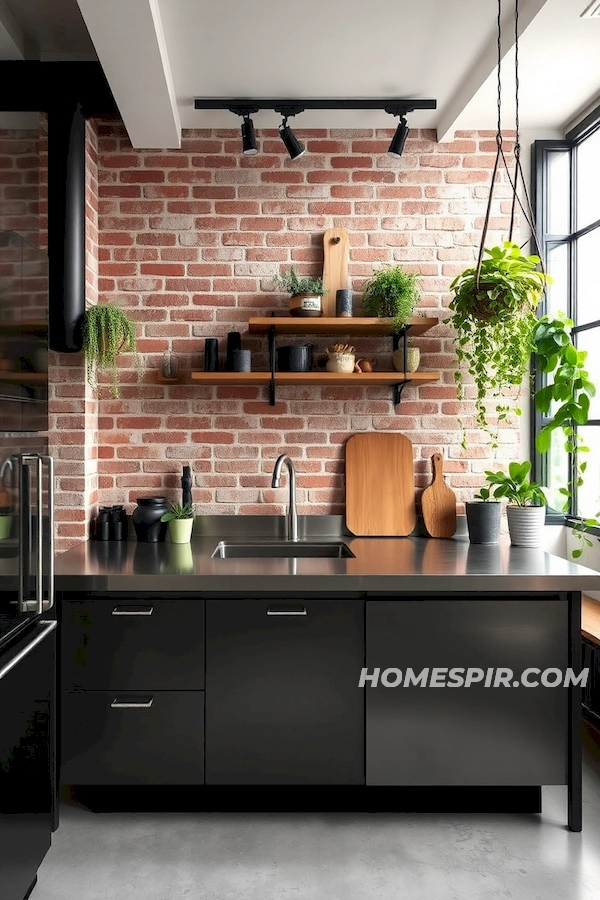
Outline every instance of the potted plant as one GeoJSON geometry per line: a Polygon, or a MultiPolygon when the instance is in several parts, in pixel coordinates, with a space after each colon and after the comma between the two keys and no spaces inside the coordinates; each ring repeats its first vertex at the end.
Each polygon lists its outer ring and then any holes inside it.
{"type": "Polygon", "coordinates": [[[9,506],[0,506],[0,540],[4,540],[10,537],[12,528],[13,516],[12,508],[9,506]]]}
{"type": "Polygon", "coordinates": [[[507,473],[500,471],[496,472],[486,471],[486,480],[493,488],[493,496],[497,499],[504,498],[508,499],[507,515],[510,538],[513,545],[525,547],[538,547],[545,520],[546,498],[541,486],[536,482],[531,482],[528,477],[531,469],[531,461],[510,462],[507,473]]]}
{"type": "Polygon", "coordinates": [[[490,431],[485,403],[486,398],[497,398],[495,410],[499,422],[506,418],[511,408],[509,395],[520,387],[529,367],[533,346],[533,334],[536,323],[535,312],[549,277],[537,269],[540,257],[524,255],[517,244],[507,241],[503,246],[487,249],[479,271],[477,266],[468,268],[454,279],[450,286],[453,296],[449,306],[452,315],[445,320],[456,331],[455,344],[459,365],[455,375],[460,400],[464,393],[461,367],[465,367],[475,382],[476,390],[476,423],[492,436],[492,445],[496,446],[497,433],[490,431]]]}
{"type": "Polygon", "coordinates": [[[363,300],[363,306],[365,313],[369,316],[388,318],[392,318],[394,330],[399,333],[412,316],[419,294],[419,276],[414,273],[406,272],[399,266],[388,266],[375,273],[367,283],[363,300]]]}
{"type": "Polygon", "coordinates": [[[482,486],[473,501],[466,501],[465,508],[470,543],[483,544],[494,544],[498,542],[501,522],[501,504],[500,500],[491,499],[491,487],[482,486]]]}
{"type": "Polygon", "coordinates": [[[111,376],[110,394],[115,398],[120,397],[120,380],[117,365],[117,358],[121,352],[130,352],[134,354],[134,363],[137,369],[140,363],[137,351],[135,325],[121,309],[110,303],[93,305],[86,310],[83,321],[83,348],[86,360],[87,382],[94,390],[98,389],[98,370],[107,370],[111,376]]]}
{"type": "Polygon", "coordinates": [[[322,297],[324,293],[322,277],[299,276],[293,266],[290,271],[276,274],[273,280],[275,285],[282,287],[290,296],[289,312],[291,316],[300,317],[314,317],[322,315],[322,297]]]}
{"type": "Polygon", "coordinates": [[[181,544],[188,543],[191,539],[195,513],[193,504],[181,505],[173,501],[170,505],[170,510],[163,514],[160,521],[168,523],[169,536],[172,543],[181,544]]]}

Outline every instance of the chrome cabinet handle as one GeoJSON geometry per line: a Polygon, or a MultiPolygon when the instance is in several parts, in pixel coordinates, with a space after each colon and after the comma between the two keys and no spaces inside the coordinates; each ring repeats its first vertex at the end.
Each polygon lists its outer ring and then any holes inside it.
{"type": "Polygon", "coordinates": [[[267,616],[307,616],[307,611],[305,607],[297,609],[293,609],[277,608],[268,607],[266,612],[267,616]]]}
{"type": "Polygon", "coordinates": [[[110,706],[115,709],[119,708],[144,709],[148,709],[152,706],[154,697],[150,697],[148,701],[122,701],[116,698],[111,702],[110,706]]]}
{"type": "Polygon", "coordinates": [[[112,616],[152,616],[154,609],[153,605],[143,608],[131,609],[127,609],[117,606],[112,611],[112,616]]]}
{"type": "Polygon", "coordinates": [[[48,471],[48,511],[49,545],[48,582],[48,599],[44,603],[44,610],[50,609],[54,606],[55,598],[55,577],[54,566],[55,536],[54,531],[55,527],[54,506],[54,459],[50,456],[43,456],[42,460],[46,463],[48,471]]]}
{"type": "Polygon", "coordinates": [[[0,681],[36,647],[51,632],[57,627],[57,621],[42,621],[38,624],[45,626],[43,630],[24,648],[17,653],[0,671],[0,681]]]}

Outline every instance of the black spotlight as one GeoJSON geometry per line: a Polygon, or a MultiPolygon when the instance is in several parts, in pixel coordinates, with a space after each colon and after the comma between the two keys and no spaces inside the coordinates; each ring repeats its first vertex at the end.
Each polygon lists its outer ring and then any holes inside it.
{"type": "Polygon", "coordinates": [[[298,141],[291,127],[287,125],[287,118],[284,118],[282,124],[279,129],[280,136],[292,160],[299,158],[307,151],[304,145],[298,141]]]}
{"type": "Polygon", "coordinates": [[[390,155],[401,157],[403,153],[404,147],[410,130],[407,125],[406,118],[402,116],[398,125],[387,152],[390,155]]]}
{"type": "Polygon", "coordinates": [[[256,141],[253,122],[249,116],[244,116],[243,122],[241,127],[243,154],[246,155],[253,155],[257,154],[256,141]]]}

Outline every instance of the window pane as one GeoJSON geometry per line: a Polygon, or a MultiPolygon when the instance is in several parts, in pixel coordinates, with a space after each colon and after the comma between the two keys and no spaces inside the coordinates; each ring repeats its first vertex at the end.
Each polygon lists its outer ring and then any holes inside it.
{"type": "Polygon", "coordinates": [[[567,243],[549,246],[547,253],[547,272],[553,279],[552,284],[548,285],[546,293],[547,299],[547,314],[552,315],[560,311],[566,313],[568,308],[569,286],[569,247],[567,243]]]}
{"type": "Polygon", "coordinates": [[[570,151],[549,151],[547,161],[548,182],[547,213],[547,233],[554,235],[562,235],[570,233],[570,151]]]}
{"type": "Polygon", "coordinates": [[[599,176],[600,148],[600,129],[598,129],[577,147],[577,229],[580,229],[593,222],[600,219],[600,180],[599,176]]]}
{"type": "Polygon", "coordinates": [[[597,392],[596,396],[591,399],[589,417],[591,419],[600,419],[600,327],[587,330],[576,333],[576,341],[578,349],[587,351],[586,365],[590,380],[596,387],[597,392]]]}
{"type": "Polygon", "coordinates": [[[587,425],[579,428],[579,433],[582,443],[589,447],[589,451],[580,455],[580,462],[587,461],[587,468],[584,474],[584,486],[578,490],[578,505],[577,514],[584,517],[595,517],[600,510],[600,427],[587,425]]]}
{"type": "Polygon", "coordinates": [[[561,511],[566,498],[558,492],[560,488],[566,487],[568,475],[568,455],[564,449],[565,438],[561,430],[553,431],[550,451],[547,458],[547,480],[544,486],[549,508],[561,511]]]}
{"type": "Polygon", "coordinates": [[[600,320],[600,292],[598,276],[598,262],[600,258],[600,226],[578,239],[576,243],[577,274],[576,291],[577,324],[584,324],[591,321],[600,320]]]}

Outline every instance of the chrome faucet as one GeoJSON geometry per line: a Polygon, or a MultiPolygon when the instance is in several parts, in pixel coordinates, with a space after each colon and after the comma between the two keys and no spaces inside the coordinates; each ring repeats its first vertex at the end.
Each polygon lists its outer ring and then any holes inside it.
{"type": "Polygon", "coordinates": [[[292,460],[288,455],[282,454],[277,459],[274,467],[271,487],[276,488],[280,486],[281,471],[284,464],[287,466],[289,475],[289,504],[287,514],[287,528],[288,530],[287,539],[294,542],[298,542],[298,524],[296,502],[296,471],[292,460]]]}

